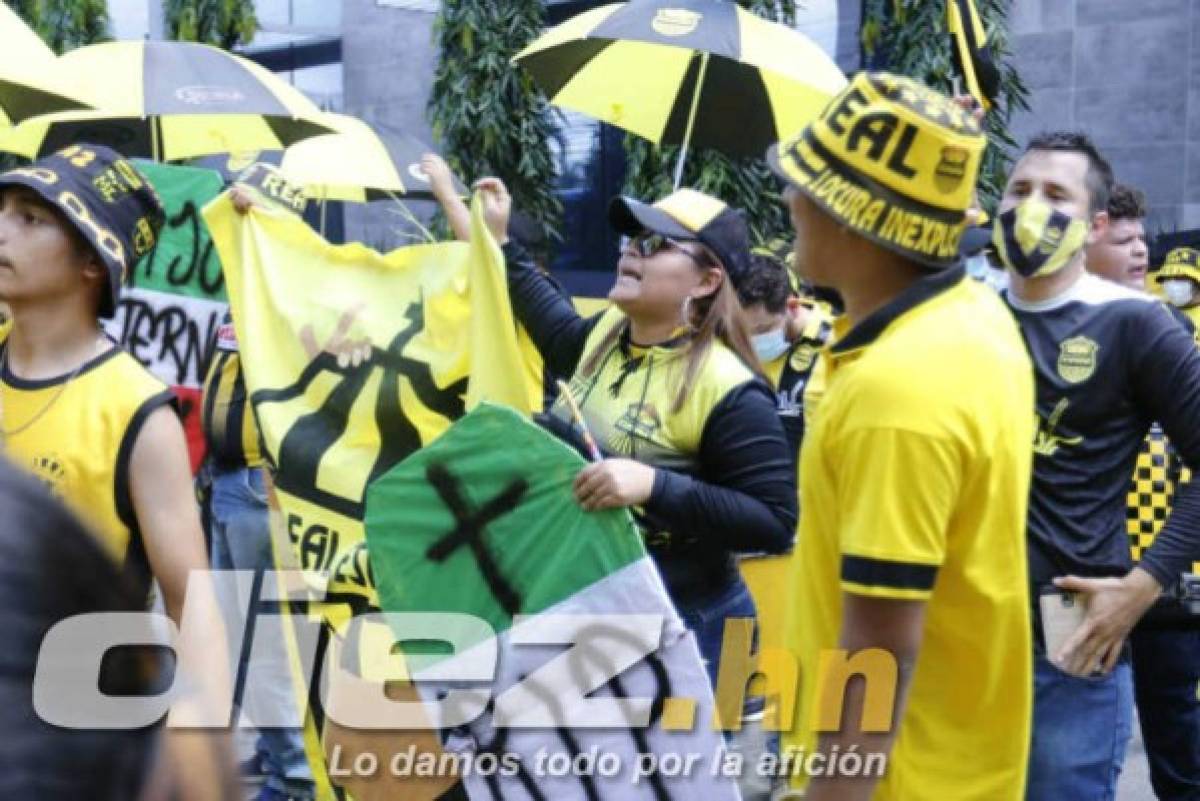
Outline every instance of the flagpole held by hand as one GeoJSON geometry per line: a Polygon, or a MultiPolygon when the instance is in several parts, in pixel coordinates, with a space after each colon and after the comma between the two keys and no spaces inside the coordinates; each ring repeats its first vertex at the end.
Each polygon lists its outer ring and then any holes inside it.
{"type": "Polygon", "coordinates": [[[599,449],[597,444],[567,383],[561,379],[556,382],[561,394],[570,410],[575,423],[580,429],[582,438],[593,462],[599,462],[603,460],[603,456],[599,449]]]}

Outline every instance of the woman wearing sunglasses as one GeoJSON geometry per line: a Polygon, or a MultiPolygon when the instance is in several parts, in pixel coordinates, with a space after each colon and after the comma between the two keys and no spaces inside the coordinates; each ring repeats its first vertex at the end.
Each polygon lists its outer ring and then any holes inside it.
{"type": "MultiPolygon", "coordinates": [[[[686,625],[694,631],[714,687],[725,619],[755,616],[754,603],[738,571],[735,553],[786,551],[792,542],[797,514],[795,478],[772,392],[761,378],[733,285],[749,267],[748,231],[741,213],[702,193],[683,189],[653,205],[616,197],[610,207],[610,223],[628,239],[621,252],[616,280],[608,296],[613,306],[595,317],[582,318],[506,235],[511,201],[501,181],[481,180],[488,225],[504,247],[513,309],[555,375],[571,375],[570,389],[604,456],[580,472],[573,489],[585,510],[632,507],[645,533],[647,546],[686,625]]],[[[550,411],[551,417],[570,423],[570,413],[561,399],[550,411]]]]}

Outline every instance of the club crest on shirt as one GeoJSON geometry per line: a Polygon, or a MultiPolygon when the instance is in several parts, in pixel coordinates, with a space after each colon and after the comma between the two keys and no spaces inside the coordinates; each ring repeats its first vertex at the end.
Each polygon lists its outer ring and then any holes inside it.
{"type": "Polygon", "coordinates": [[[1077,384],[1087,380],[1095,371],[1099,346],[1094,340],[1084,336],[1076,336],[1061,342],[1057,368],[1059,375],[1066,381],[1073,384],[1077,384]]]}
{"type": "Polygon", "coordinates": [[[612,444],[618,451],[627,456],[633,453],[635,439],[653,443],[655,436],[662,426],[662,420],[654,405],[649,403],[636,403],[630,405],[614,425],[618,433],[614,435],[612,444]]]}
{"type": "Polygon", "coordinates": [[[62,486],[66,480],[67,474],[63,461],[54,453],[38,455],[31,462],[32,472],[56,497],[61,497],[62,491],[62,486]]]}
{"type": "Polygon", "coordinates": [[[805,342],[794,349],[789,359],[789,365],[792,370],[801,373],[808,371],[812,366],[819,352],[817,345],[805,342]]]}

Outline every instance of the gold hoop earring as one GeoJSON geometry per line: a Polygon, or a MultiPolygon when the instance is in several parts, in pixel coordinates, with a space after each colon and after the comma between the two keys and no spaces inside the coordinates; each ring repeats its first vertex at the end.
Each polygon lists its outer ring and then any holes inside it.
{"type": "Polygon", "coordinates": [[[691,309],[692,297],[688,294],[685,298],[681,307],[681,321],[683,325],[689,327],[692,325],[691,318],[691,309]]]}

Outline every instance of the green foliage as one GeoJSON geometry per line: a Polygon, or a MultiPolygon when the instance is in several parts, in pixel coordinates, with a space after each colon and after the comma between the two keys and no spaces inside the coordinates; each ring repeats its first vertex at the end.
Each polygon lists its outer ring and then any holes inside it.
{"type": "Polygon", "coordinates": [[[109,40],[109,21],[106,0],[5,0],[55,52],[60,53],[80,46],[109,40]]]}
{"type": "Polygon", "coordinates": [[[427,110],[436,138],[443,143],[446,160],[455,172],[469,182],[487,175],[499,176],[506,184],[514,200],[514,206],[541,224],[547,243],[555,241],[563,206],[554,192],[555,170],[548,143],[554,132],[545,98],[526,71],[511,66],[510,59],[543,31],[542,0],[444,0],[434,27],[440,55],[427,110]]]}
{"type": "MultiPolygon", "coordinates": [[[[861,40],[866,61],[875,67],[910,76],[942,92],[953,93],[956,74],[946,22],[944,3],[925,0],[864,0],[861,40]]],[[[1008,42],[1007,19],[1010,0],[977,0],[977,7],[985,26],[993,55],[1001,71],[1001,89],[995,104],[984,121],[991,145],[986,152],[981,170],[979,192],[982,205],[991,212],[1003,190],[1016,144],[1008,130],[1014,111],[1028,108],[1028,91],[1012,63],[1008,42]]]]}
{"type": "Polygon", "coordinates": [[[249,44],[258,29],[253,0],[163,0],[163,7],[168,37],[175,40],[201,42],[217,46],[227,51],[239,45],[249,44]]]}
{"type": "MultiPolygon", "coordinates": [[[[720,198],[731,205],[747,211],[753,245],[762,245],[778,238],[791,238],[792,232],[786,208],[780,195],[781,185],[761,158],[732,158],[712,150],[690,148],[683,174],[683,184],[720,198]]],[[[659,147],[630,134],[625,141],[627,160],[626,192],[636,197],[653,200],[664,196],[672,190],[679,148],[674,146],[659,147]]],[[[765,18],[791,25],[795,25],[797,0],[737,0],[739,5],[765,18]]]]}

